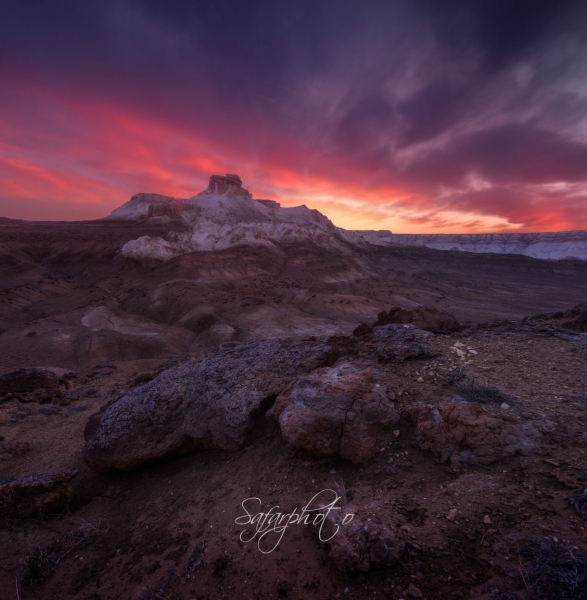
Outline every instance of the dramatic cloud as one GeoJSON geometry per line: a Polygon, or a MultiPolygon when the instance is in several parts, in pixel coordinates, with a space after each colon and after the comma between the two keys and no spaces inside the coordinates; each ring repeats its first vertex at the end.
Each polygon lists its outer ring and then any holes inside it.
{"type": "Polygon", "coordinates": [[[203,189],[211,172],[238,172],[256,197],[273,197],[290,206],[303,202],[327,213],[336,223],[349,227],[389,228],[399,231],[552,230],[587,228],[587,6],[582,1],[498,0],[370,0],[204,1],[107,0],[97,3],[62,1],[46,3],[25,0],[4,5],[0,33],[0,215],[25,218],[93,218],[104,215],[139,190],[188,197],[203,189]]]}

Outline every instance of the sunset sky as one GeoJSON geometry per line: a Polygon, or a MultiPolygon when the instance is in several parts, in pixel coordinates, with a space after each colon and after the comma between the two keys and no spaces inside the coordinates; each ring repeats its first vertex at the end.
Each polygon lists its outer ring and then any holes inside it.
{"type": "Polygon", "coordinates": [[[138,191],[188,198],[205,189],[210,174],[238,173],[255,198],[273,198],[288,206],[305,204],[326,214],[338,225],[353,229],[390,229],[396,232],[552,231],[587,228],[587,2],[528,0],[356,0],[164,1],[102,0],[98,2],[13,0],[1,2],[0,37],[0,216],[41,220],[72,220],[104,217],[138,191]]]}

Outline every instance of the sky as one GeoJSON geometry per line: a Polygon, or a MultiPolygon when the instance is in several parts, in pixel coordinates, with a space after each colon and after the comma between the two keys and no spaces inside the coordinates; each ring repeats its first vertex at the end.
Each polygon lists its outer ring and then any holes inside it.
{"type": "Polygon", "coordinates": [[[189,198],[206,188],[210,174],[238,173],[255,198],[272,198],[287,206],[305,204],[324,213],[337,225],[351,229],[389,229],[398,233],[464,233],[587,229],[587,2],[558,0],[209,0],[187,1],[103,0],[99,2],[0,0],[0,216],[37,220],[77,220],[104,217],[139,191],[189,198]]]}

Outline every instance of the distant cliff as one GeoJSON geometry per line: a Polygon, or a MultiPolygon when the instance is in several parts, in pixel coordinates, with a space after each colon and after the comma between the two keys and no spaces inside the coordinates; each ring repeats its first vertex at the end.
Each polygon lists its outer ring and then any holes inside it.
{"type": "Polygon", "coordinates": [[[544,233],[499,233],[477,234],[392,234],[384,238],[386,243],[409,245],[418,245],[440,250],[454,250],[481,253],[520,254],[535,258],[556,260],[567,258],[575,258],[587,260],[587,230],[544,233]]]}

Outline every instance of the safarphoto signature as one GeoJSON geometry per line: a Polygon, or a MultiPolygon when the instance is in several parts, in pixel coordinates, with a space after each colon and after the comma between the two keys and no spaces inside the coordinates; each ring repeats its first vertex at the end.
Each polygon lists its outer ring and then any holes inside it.
{"type": "Polygon", "coordinates": [[[260,551],[264,554],[269,554],[277,548],[288,528],[295,525],[310,525],[317,528],[319,539],[323,542],[329,541],[337,535],[341,527],[351,522],[355,515],[348,512],[343,518],[341,525],[335,524],[333,528],[333,532],[327,539],[323,535],[323,526],[329,514],[333,511],[341,511],[341,507],[337,505],[341,497],[335,490],[325,489],[315,494],[307,504],[303,506],[299,512],[297,508],[288,513],[280,512],[278,506],[271,507],[267,512],[254,512],[262,506],[261,498],[253,497],[243,500],[241,505],[245,513],[235,519],[235,523],[246,527],[253,526],[242,531],[239,537],[244,544],[256,540],[260,551]]]}

